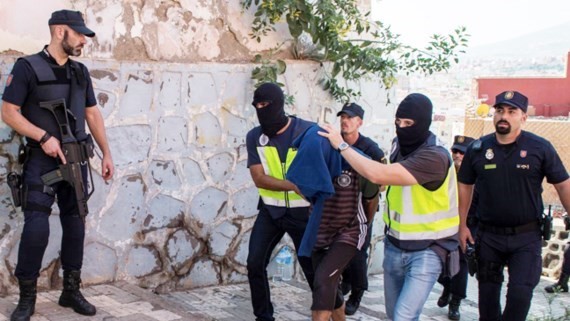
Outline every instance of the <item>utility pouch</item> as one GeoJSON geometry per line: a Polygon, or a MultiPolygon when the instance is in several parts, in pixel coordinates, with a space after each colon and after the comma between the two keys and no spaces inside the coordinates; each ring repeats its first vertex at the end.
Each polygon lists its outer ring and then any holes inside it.
{"type": "Polygon", "coordinates": [[[23,144],[22,143],[19,147],[18,154],[18,162],[19,164],[23,164],[26,162],[28,155],[28,151],[27,147],[23,144]]]}
{"type": "Polygon", "coordinates": [[[7,177],[7,181],[11,191],[14,206],[16,207],[20,207],[22,203],[22,176],[14,172],[10,172],[7,177]]]}
{"type": "Polygon", "coordinates": [[[83,159],[87,160],[93,157],[94,157],[94,145],[92,135],[88,134],[86,139],[80,142],[81,147],[82,145],[83,155],[83,159]]]}

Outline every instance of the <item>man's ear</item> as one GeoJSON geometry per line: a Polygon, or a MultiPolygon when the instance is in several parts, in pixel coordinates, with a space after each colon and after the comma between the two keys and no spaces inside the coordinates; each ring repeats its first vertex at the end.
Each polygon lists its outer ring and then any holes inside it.
{"type": "Polygon", "coordinates": [[[54,36],[57,38],[55,39],[61,40],[64,38],[65,32],[65,26],[61,25],[57,25],[56,27],[55,25],[54,36]]]}

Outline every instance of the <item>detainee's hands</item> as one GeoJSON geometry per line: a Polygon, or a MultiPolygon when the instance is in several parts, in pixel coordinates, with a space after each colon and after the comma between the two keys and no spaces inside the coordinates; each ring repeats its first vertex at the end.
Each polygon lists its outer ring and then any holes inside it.
{"type": "Polygon", "coordinates": [[[466,245],[468,241],[470,244],[474,244],[475,242],[471,234],[470,229],[466,226],[464,226],[460,225],[459,230],[459,239],[461,250],[462,250],[464,254],[466,250],[466,245]]]}
{"type": "Polygon", "coordinates": [[[61,160],[62,164],[66,164],[66,159],[63,152],[61,148],[60,142],[56,137],[52,136],[46,142],[41,145],[41,147],[45,154],[51,157],[55,158],[59,157],[61,160]]]}
{"type": "Polygon", "coordinates": [[[293,184],[294,186],[293,191],[297,194],[301,196],[305,201],[308,201],[305,197],[301,192],[299,188],[294,184],[293,184]]]}
{"type": "Polygon", "coordinates": [[[344,141],[342,137],[340,132],[335,128],[329,124],[325,124],[321,126],[321,127],[326,130],[326,132],[318,131],[318,134],[328,139],[334,149],[338,149],[338,146],[344,141]]]}

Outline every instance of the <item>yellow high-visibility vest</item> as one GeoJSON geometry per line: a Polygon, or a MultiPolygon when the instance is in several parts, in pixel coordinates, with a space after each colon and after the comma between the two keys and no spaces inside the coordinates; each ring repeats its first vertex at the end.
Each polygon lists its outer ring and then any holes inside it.
{"type": "MultiPolygon", "coordinates": [[[[288,169],[297,153],[297,149],[290,148],[288,149],[285,163],[281,163],[277,148],[273,146],[258,146],[257,149],[265,174],[284,181],[288,169]]],[[[267,205],[291,208],[300,207],[306,207],[310,206],[310,203],[306,201],[298,194],[292,191],[274,191],[261,188],[258,188],[260,196],[265,204],[267,205]]]]}
{"type": "Polygon", "coordinates": [[[457,184],[456,171],[451,163],[445,181],[437,190],[431,191],[418,184],[410,186],[390,186],[387,196],[388,206],[383,215],[384,221],[389,228],[388,234],[399,240],[434,240],[446,238],[455,235],[458,231],[459,224],[458,205],[457,184]]]}

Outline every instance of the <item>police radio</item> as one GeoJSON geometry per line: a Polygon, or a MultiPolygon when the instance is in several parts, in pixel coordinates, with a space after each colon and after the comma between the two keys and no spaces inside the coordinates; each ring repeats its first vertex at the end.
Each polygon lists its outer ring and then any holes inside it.
{"type": "Polygon", "coordinates": [[[549,205],[548,212],[547,214],[543,215],[542,220],[542,227],[541,225],[542,235],[543,239],[546,241],[550,240],[551,236],[551,233],[553,225],[553,218],[551,214],[551,209],[552,205],[549,205]]]}

